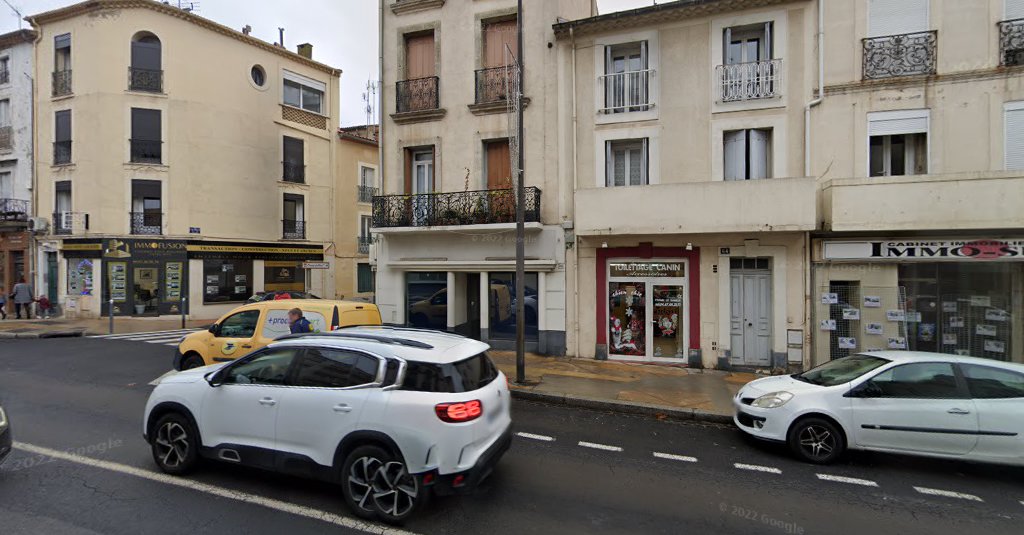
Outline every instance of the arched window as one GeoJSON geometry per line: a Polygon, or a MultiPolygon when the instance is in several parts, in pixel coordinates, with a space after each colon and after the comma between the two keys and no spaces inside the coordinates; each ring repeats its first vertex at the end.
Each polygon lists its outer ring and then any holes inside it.
{"type": "Polygon", "coordinates": [[[154,34],[147,32],[139,32],[133,38],[131,44],[130,89],[134,91],[163,92],[162,86],[163,76],[161,56],[161,42],[154,34]]]}

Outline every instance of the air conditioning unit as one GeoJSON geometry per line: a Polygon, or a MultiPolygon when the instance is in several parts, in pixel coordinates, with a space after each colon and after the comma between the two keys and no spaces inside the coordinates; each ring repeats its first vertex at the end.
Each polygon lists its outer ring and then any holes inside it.
{"type": "Polygon", "coordinates": [[[49,221],[47,218],[37,217],[33,217],[29,219],[28,227],[29,232],[44,233],[49,229],[49,221]]]}

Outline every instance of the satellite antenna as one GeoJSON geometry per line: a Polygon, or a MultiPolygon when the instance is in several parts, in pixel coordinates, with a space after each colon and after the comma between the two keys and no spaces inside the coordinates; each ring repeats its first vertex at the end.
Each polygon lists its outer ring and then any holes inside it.
{"type": "Polygon", "coordinates": [[[191,13],[195,13],[199,11],[199,2],[192,1],[186,0],[176,0],[177,7],[182,10],[191,13]]]}
{"type": "Polygon", "coordinates": [[[14,6],[7,0],[2,1],[7,5],[9,9],[14,12],[18,20],[18,29],[21,30],[22,28],[23,16],[19,9],[14,6]]]}

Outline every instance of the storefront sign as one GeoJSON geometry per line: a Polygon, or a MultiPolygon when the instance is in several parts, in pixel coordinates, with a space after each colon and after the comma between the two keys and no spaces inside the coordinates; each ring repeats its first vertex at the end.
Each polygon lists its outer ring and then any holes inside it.
{"type": "Polygon", "coordinates": [[[1024,261],[1024,240],[1010,240],[989,239],[985,240],[955,240],[919,241],[915,240],[899,241],[895,240],[854,242],[840,241],[824,241],[823,256],[824,260],[927,261],[1000,260],[1009,260],[1024,261]]]}
{"type": "Polygon", "coordinates": [[[683,262],[609,262],[610,277],[675,277],[677,278],[685,276],[685,268],[683,262]]]}

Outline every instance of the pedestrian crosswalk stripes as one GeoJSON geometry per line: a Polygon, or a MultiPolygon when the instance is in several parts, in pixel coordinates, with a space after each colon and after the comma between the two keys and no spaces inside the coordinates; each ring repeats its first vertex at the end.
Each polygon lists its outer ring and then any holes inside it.
{"type": "Polygon", "coordinates": [[[170,346],[177,346],[181,338],[191,333],[199,331],[201,329],[178,329],[180,330],[158,331],[101,335],[89,336],[92,338],[108,340],[123,341],[141,342],[153,344],[160,344],[170,346]]]}

